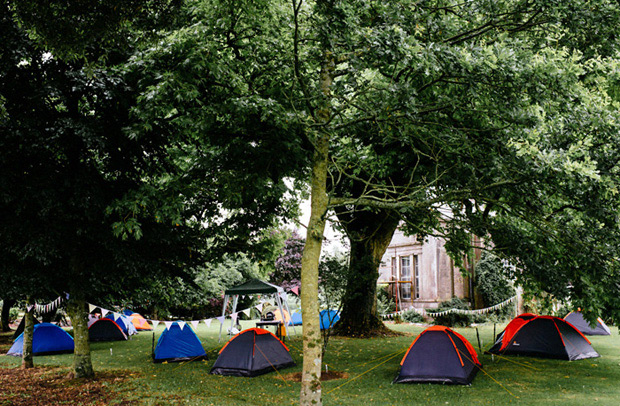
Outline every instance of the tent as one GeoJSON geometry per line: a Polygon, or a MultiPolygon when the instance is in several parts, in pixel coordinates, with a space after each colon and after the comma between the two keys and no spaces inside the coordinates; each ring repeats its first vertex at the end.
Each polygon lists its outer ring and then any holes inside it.
{"type": "Polygon", "coordinates": [[[320,330],[328,329],[332,327],[339,321],[340,317],[338,312],[329,308],[328,310],[322,310],[320,313],[320,330]]]}
{"type": "Polygon", "coordinates": [[[135,313],[134,312],[128,309],[124,309],[126,310],[123,310],[122,314],[124,314],[126,316],[130,316],[135,313]]]}
{"type": "Polygon", "coordinates": [[[128,340],[127,336],[122,329],[117,323],[110,319],[106,318],[103,318],[98,320],[89,327],[89,339],[91,342],[100,341],[115,341],[128,340]]]}
{"type": "Polygon", "coordinates": [[[194,331],[187,324],[182,328],[178,322],[173,322],[169,329],[165,329],[159,338],[153,354],[153,358],[154,362],[158,363],[166,361],[169,362],[176,362],[195,359],[206,359],[207,355],[200,341],[194,331]]]}
{"type": "Polygon", "coordinates": [[[144,317],[137,313],[134,313],[130,316],[129,317],[131,322],[137,331],[151,331],[154,329],[153,328],[144,317]]]}
{"type": "Polygon", "coordinates": [[[135,327],[128,316],[123,315],[116,313],[109,313],[105,318],[112,320],[118,324],[124,333],[128,336],[133,335],[138,333],[135,327]]]}
{"type": "MultiPolygon", "coordinates": [[[[281,314],[284,314],[283,310],[286,310],[289,315],[290,311],[288,305],[287,295],[283,288],[273,284],[255,279],[249,281],[242,284],[226,290],[225,293],[222,312],[222,317],[226,317],[226,311],[230,298],[233,298],[231,314],[236,314],[239,295],[252,295],[257,294],[268,295],[266,294],[274,295],[277,306],[281,314]]],[[[285,322],[286,335],[289,335],[288,324],[285,322]]],[[[231,318],[231,332],[234,325],[235,320],[231,318]]],[[[223,323],[220,326],[220,331],[219,338],[221,341],[221,335],[223,323]]],[[[294,332],[296,333],[295,327],[293,326],[294,332]]]]}
{"type": "MultiPolygon", "coordinates": [[[[33,339],[33,355],[44,355],[66,353],[72,353],[74,350],[74,340],[68,333],[61,328],[51,323],[39,323],[34,326],[33,339]]],[[[23,350],[23,332],[14,342],[6,355],[22,356],[23,350]]]]}
{"type": "Polygon", "coordinates": [[[274,335],[268,331],[260,328],[250,328],[239,333],[229,340],[220,351],[218,357],[211,370],[210,374],[252,377],[267,373],[271,371],[286,368],[295,365],[287,347],[274,335]]]}
{"type": "Polygon", "coordinates": [[[289,325],[302,325],[302,317],[301,313],[297,312],[294,312],[291,316],[291,321],[290,319],[289,325]]]}
{"type": "Polygon", "coordinates": [[[578,311],[569,313],[569,314],[563,319],[573,325],[575,328],[584,334],[589,335],[611,335],[611,332],[609,328],[603,321],[600,317],[599,319],[598,317],[596,325],[592,327],[589,322],[585,320],[581,312],[578,311]]]}
{"type": "Polygon", "coordinates": [[[493,354],[509,354],[561,359],[572,361],[600,356],[592,347],[588,339],[574,327],[563,319],[551,316],[538,316],[526,314],[517,317],[510,322],[504,331],[497,336],[495,344],[487,352],[493,354]]]}
{"type": "MultiPolygon", "coordinates": [[[[25,326],[25,317],[22,317],[22,318],[17,328],[12,337],[12,339],[13,341],[19,337],[19,335],[23,333],[25,326]]],[[[35,317],[34,319],[34,323],[35,325],[40,323],[35,317]]]]}
{"type": "Polygon", "coordinates": [[[87,325],[90,329],[90,326],[100,319],[99,315],[97,314],[88,313],[88,320],[87,325]]]}
{"type": "Polygon", "coordinates": [[[392,383],[426,383],[470,385],[476,374],[482,366],[473,347],[464,337],[447,327],[441,326],[434,326],[425,330],[417,336],[402,359],[400,372],[392,383]]]}

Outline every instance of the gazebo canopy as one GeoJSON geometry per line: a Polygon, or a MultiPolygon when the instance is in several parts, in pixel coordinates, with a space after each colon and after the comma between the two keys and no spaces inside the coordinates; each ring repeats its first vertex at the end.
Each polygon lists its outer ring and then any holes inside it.
{"type": "Polygon", "coordinates": [[[283,292],[283,288],[257,279],[254,279],[247,282],[229,289],[225,290],[225,295],[232,296],[237,295],[260,294],[268,294],[272,293],[283,292]]]}

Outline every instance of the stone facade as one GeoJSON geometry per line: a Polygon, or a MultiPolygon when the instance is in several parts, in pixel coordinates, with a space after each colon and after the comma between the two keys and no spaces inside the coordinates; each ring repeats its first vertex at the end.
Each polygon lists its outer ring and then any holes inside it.
{"type": "Polygon", "coordinates": [[[454,262],[447,254],[444,247],[446,241],[437,237],[429,237],[424,241],[418,241],[416,236],[405,236],[401,231],[397,229],[382,259],[378,284],[383,285],[388,285],[390,293],[397,303],[398,310],[414,307],[419,308],[436,308],[440,302],[449,300],[454,296],[467,300],[470,296],[470,278],[463,277],[459,269],[454,266],[454,262]]]}

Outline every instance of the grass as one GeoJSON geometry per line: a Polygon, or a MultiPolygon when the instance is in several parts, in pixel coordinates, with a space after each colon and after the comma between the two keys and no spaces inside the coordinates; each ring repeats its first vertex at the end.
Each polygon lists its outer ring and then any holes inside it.
{"type": "MultiPolygon", "coordinates": [[[[325,405],[455,405],[465,402],[476,405],[577,405],[592,404],[617,406],[620,398],[620,338],[617,328],[612,328],[612,336],[596,336],[590,338],[595,349],[601,354],[600,358],[572,362],[524,357],[491,358],[490,354],[481,356],[485,373],[479,373],[471,386],[411,385],[391,385],[392,380],[397,374],[401,358],[415,336],[425,328],[407,324],[389,326],[407,335],[397,337],[374,339],[361,339],[331,338],[324,363],[331,370],[346,371],[350,376],[349,380],[336,380],[323,383],[323,400],[325,405]]],[[[122,391],[125,397],[140,399],[147,405],[183,404],[189,405],[289,405],[298,403],[300,384],[282,380],[280,374],[272,373],[254,378],[225,377],[209,375],[209,371],[223,343],[218,343],[219,324],[215,321],[211,327],[200,324],[197,333],[209,355],[209,360],[186,363],[153,364],[150,357],[152,333],[144,332],[126,342],[92,343],[93,367],[99,371],[125,370],[134,378],[117,385],[114,389],[122,391]]],[[[297,365],[281,373],[301,372],[301,341],[299,333],[286,342],[297,365]]],[[[71,366],[72,354],[64,355],[35,357],[35,364],[49,366],[71,366]]],[[[493,334],[493,325],[479,327],[484,349],[490,346],[493,334]]],[[[472,328],[455,329],[467,338],[477,348],[476,330],[472,328]]],[[[13,367],[20,364],[19,358],[1,356],[0,367],[13,367]]],[[[245,328],[253,326],[253,322],[243,322],[245,328]]],[[[164,327],[159,325],[156,332],[156,338],[164,327]]]]}

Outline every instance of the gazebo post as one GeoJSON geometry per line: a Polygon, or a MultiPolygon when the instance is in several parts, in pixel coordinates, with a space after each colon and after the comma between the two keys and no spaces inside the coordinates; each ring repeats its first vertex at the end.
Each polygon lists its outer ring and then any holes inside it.
{"type": "Polygon", "coordinates": [[[231,314],[231,327],[229,333],[230,336],[232,336],[232,329],[236,320],[233,320],[232,315],[232,314],[236,313],[236,310],[238,302],[239,295],[234,295],[233,300],[233,306],[231,314]]]}
{"type": "MultiPolygon", "coordinates": [[[[225,317],[225,313],[229,298],[229,296],[227,295],[225,295],[224,300],[222,313],[222,317],[225,317]]],[[[221,342],[222,329],[225,319],[220,323],[220,329],[218,342],[221,342]]]]}

